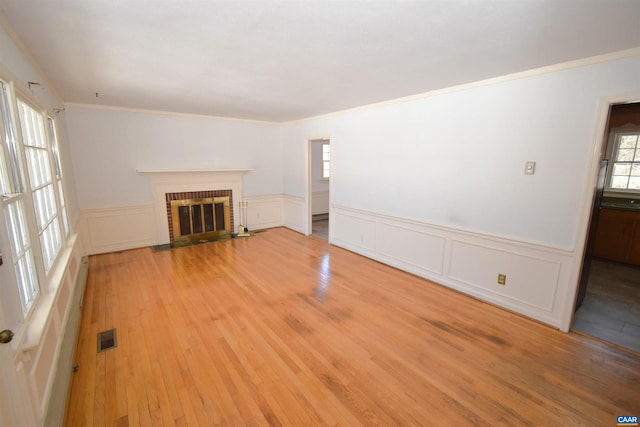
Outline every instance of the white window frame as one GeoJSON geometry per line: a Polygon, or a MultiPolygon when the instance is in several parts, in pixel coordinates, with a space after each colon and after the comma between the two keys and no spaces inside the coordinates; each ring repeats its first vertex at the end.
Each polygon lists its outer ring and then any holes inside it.
{"type": "Polygon", "coordinates": [[[39,108],[26,91],[17,91],[13,83],[0,78],[6,90],[7,117],[0,116],[0,138],[1,194],[0,207],[3,211],[5,226],[8,232],[15,272],[15,282],[22,305],[22,320],[28,320],[37,305],[40,296],[54,290],[47,287],[54,284],[49,276],[55,272],[70,233],[64,198],[62,170],[58,151],[55,119],[39,108]],[[13,133],[12,144],[5,137],[5,122],[8,122],[13,133]],[[38,126],[28,129],[23,121],[27,115],[38,126]],[[50,197],[41,197],[45,191],[50,197]],[[38,138],[33,140],[34,132],[38,138]]]}
{"type": "Polygon", "coordinates": [[[52,152],[47,130],[47,116],[27,100],[22,97],[18,96],[16,100],[18,108],[17,118],[20,125],[20,139],[22,147],[26,173],[29,177],[28,183],[32,198],[33,207],[37,226],[36,230],[40,240],[40,248],[45,272],[47,275],[64,245],[59,214],[60,210],[57,184],[54,178],[54,168],[52,152]]]}
{"type": "Polygon", "coordinates": [[[632,167],[635,166],[640,167],[640,160],[622,161],[618,161],[617,159],[622,137],[630,135],[638,135],[638,142],[636,148],[637,153],[636,156],[640,155],[640,126],[625,126],[625,127],[612,130],[611,135],[610,133],[608,152],[609,164],[607,173],[606,190],[607,193],[613,193],[635,195],[640,194],[640,189],[612,187],[614,176],[614,172],[616,168],[616,164],[627,164],[632,167]]]}
{"type": "Polygon", "coordinates": [[[321,179],[326,181],[330,180],[331,174],[331,150],[330,143],[331,142],[327,141],[322,143],[321,160],[321,179]]]}
{"type": "Polygon", "coordinates": [[[23,164],[23,154],[21,147],[14,99],[15,100],[13,84],[0,80],[1,102],[5,108],[0,118],[1,154],[0,159],[2,171],[2,198],[1,205],[10,242],[16,283],[20,297],[23,319],[29,315],[36,303],[41,293],[41,280],[35,259],[27,211],[28,198],[26,180],[23,164]]]}

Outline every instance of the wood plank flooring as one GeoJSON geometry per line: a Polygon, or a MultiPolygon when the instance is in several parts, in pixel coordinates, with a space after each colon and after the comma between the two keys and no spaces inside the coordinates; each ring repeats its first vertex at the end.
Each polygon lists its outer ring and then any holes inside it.
{"type": "Polygon", "coordinates": [[[576,334],[566,334],[328,244],[326,240],[277,227],[253,236],[157,252],[147,248],[91,257],[78,348],[79,371],[74,374],[66,421],[66,426],[240,426],[247,425],[306,426],[415,425],[452,426],[469,425],[592,426],[615,425],[617,415],[640,414],[640,356],[576,334]],[[117,327],[118,347],[97,353],[96,342],[98,332],[117,327]]]}

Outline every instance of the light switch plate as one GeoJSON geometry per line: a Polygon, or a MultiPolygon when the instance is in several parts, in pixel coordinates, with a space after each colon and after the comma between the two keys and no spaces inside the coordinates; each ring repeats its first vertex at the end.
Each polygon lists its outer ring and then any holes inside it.
{"type": "Polygon", "coordinates": [[[525,174],[529,175],[533,175],[535,172],[535,170],[536,162],[526,162],[525,165],[525,174]]]}

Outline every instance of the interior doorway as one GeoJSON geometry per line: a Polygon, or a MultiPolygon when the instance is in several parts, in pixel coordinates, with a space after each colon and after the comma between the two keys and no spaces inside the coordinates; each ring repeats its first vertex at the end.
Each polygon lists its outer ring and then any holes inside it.
{"type": "Polygon", "coordinates": [[[331,144],[329,138],[310,139],[308,148],[309,156],[308,198],[309,202],[308,211],[310,215],[308,219],[310,226],[311,234],[329,240],[330,206],[331,152],[331,144]]]}
{"type": "MultiPolygon", "coordinates": [[[[603,138],[601,163],[591,215],[591,220],[576,303],[576,310],[571,329],[640,353],[640,189],[628,184],[634,179],[633,169],[639,166],[634,162],[640,160],[640,156],[633,155],[628,162],[621,162],[621,135],[640,135],[640,103],[631,102],[611,105],[606,128],[603,138]],[[626,189],[621,183],[614,184],[614,179],[622,180],[622,173],[629,169],[626,189]]],[[[623,144],[634,145],[634,150],[638,151],[640,144],[640,136],[634,141],[632,136],[623,144]]]]}

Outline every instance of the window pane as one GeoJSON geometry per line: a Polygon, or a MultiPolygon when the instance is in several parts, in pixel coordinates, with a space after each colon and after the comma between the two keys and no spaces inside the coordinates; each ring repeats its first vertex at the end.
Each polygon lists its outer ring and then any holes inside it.
{"type": "Polygon", "coordinates": [[[45,135],[44,134],[44,123],[42,115],[38,112],[22,101],[18,100],[21,128],[23,132],[23,144],[26,146],[30,146],[45,149],[47,148],[45,135]]]}
{"type": "Polygon", "coordinates": [[[612,188],[627,189],[628,177],[624,176],[615,176],[612,179],[611,186],[612,188]]]}
{"type": "Polygon", "coordinates": [[[28,146],[26,149],[28,167],[30,175],[31,185],[33,189],[35,189],[52,182],[52,176],[48,159],[48,153],[46,150],[30,148],[28,146]]]}
{"type": "Polygon", "coordinates": [[[616,160],[619,161],[632,161],[634,156],[634,149],[620,149],[617,156],[616,160]]]}
{"type": "Polygon", "coordinates": [[[1,87],[0,100],[0,119],[2,120],[3,138],[3,142],[6,147],[7,156],[4,166],[6,170],[3,167],[2,186],[2,191],[4,195],[19,193],[24,191],[17,148],[16,145],[14,123],[12,119],[9,98],[9,87],[4,82],[0,82],[1,87]]]}
{"type": "Polygon", "coordinates": [[[328,162],[325,162],[323,165],[323,178],[329,178],[330,176],[330,166],[328,162]]]}
{"type": "Polygon", "coordinates": [[[636,149],[634,159],[634,161],[640,161],[640,149],[636,149]]]}
{"type": "Polygon", "coordinates": [[[631,168],[631,164],[615,164],[613,170],[613,175],[624,175],[626,176],[630,174],[631,168]]]}
{"type": "Polygon", "coordinates": [[[6,206],[5,210],[8,230],[11,236],[12,248],[14,256],[14,260],[18,258],[29,246],[29,240],[26,226],[24,218],[24,211],[22,201],[19,200],[6,206]]]}
{"type": "Polygon", "coordinates": [[[636,176],[629,178],[629,182],[628,187],[629,189],[640,190],[640,177],[636,176]]]}
{"type": "Polygon", "coordinates": [[[61,245],[61,237],[59,227],[57,221],[52,221],[49,225],[42,233],[40,237],[43,255],[43,259],[45,266],[45,271],[49,270],[61,245]]]}
{"type": "Polygon", "coordinates": [[[35,299],[39,289],[32,252],[30,246],[29,236],[26,227],[22,200],[18,200],[5,207],[5,216],[9,233],[11,238],[12,253],[15,269],[18,288],[20,296],[23,313],[26,313],[35,299]]]}
{"type": "Polygon", "coordinates": [[[58,194],[60,198],[61,214],[60,212],[63,225],[65,237],[69,235],[69,227],[67,215],[63,190],[62,185],[62,181],[58,179],[58,194]]]}
{"type": "Polygon", "coordinates": [[[23,313],[27,313],[32,303],[35,299],[38,293],[39,289],[37,277],[35,273],[35,268],[32,251],[28,250],[18,261],[15,265],[16,274],[19,286],[19,290],[23,312],[23,313]]]}
{"type": "Polygon", "coordinates": [[[60,179],[62,176],[59,153],[54,121],[50,116],[47,119],[48,124],[49,136],[51,144],[51,149],[54,161],[55,167],[55,173],[57,178],[60,179]]]}
{"type": "Polygon", "coordinates": [[[36,209],[36,215],[39,231],[42,231],[46,226],[56,215],[56,211],[55,200],[53,190],[53,185],[49,185],[38,190],[33,193],[34,202],[34,206],[36,209]]]}
{"type": "Polygon", "coordinates": [[[640,176],[640,164],[634,164],[632,167],[631,171],[631,175],[634,176],[640,176]]]}
{"type": "Polygon", "coordinates": [[[330,176],[330,144],[326,143],[322,145],[323,155],[322,153],[323,166],[323,170],[322,177],[325,178],[329,178],[330,176]]]}
{"type": "Polygon", "coordinates": [[[621,137],[620,148],[635,148],[637,143],[638,137],[638,135],[626,135],[621,137]]]}

